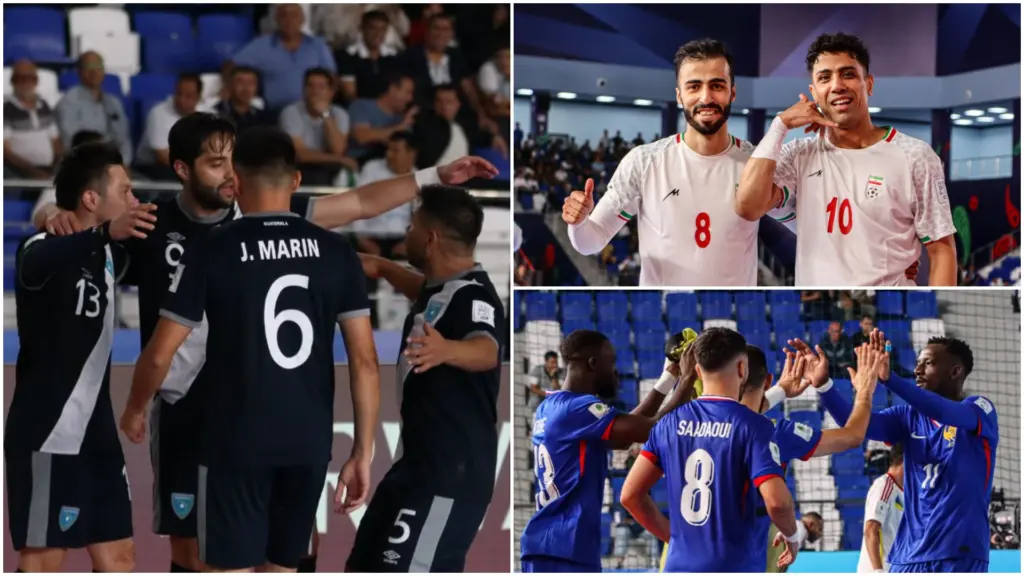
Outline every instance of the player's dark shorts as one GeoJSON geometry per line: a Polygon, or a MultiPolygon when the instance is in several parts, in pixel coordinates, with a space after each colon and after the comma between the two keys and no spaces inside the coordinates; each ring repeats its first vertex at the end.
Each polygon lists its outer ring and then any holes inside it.
{"type": "Polygon", "coordinates": [[[5,456],[7,499],[11,537],[14,549],[31,548],[81,548],[94,544],[130,538],[133,534],[130,492],[123,458],[112,456],[105,458],[87,456],[50,454],[41,452],[21,453],[6,452],[5,456]]]}
{"type": "Polygon", "coordinates": [[[195,506],[197,495],[198,471],[198,416],[195,405],[186,397],[171,405],[158,397],[153,403],[150,434],[150,452],[154,483],[153,518],[153,530],[156,534],[194,539],[197,535],[195,506]]]}
{"type": "Polygon", "coordinates": [[[482,523],[489,505],[489,498],[459,499],[434,495],[400,480],[397,475],[390,472],[377,488],[358,529],[352,551],[347,563],[347,572],[463,572],[468,551],[482,523]]]}
{"type": "Polygon", "coordinates": [[[904,564],[894,564],[890,566],[889,572],[894,573],[988,573],[989,562],[971,558],[957,558],[936,561],[932,561],[904,564]]]}
{"type": "Polygon", "coordinates": [[[521,559],[521,571],[525,573],[600,573],[603,568],[599,565],[593,566],[575,562],[566,559],[547,556],[537,556],[526,556],[521,559]]]}
{"type": "Polygon", "coordinates": [[[288,568],[297,568],[300,559],[308,553],[316,513],[326,481],[327,463],[315,465],[243,468],[210,466],[199,466],[196,508],[200,560],[214,568],[232,570],[261,566],[266,562],[288,568]]]}

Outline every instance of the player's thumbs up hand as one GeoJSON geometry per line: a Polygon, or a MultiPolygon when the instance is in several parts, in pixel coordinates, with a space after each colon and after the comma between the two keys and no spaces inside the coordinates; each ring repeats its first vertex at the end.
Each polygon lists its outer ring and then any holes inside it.
{"type": "Polygon", "coordinates": [[[594,183],[593,179],[588,178],[583,191],[573,191],[563,205],[563,219],[567,224],[574,225],[580,224],[590,213],[593,209],[595,204],[593,199],[594,183]]]}

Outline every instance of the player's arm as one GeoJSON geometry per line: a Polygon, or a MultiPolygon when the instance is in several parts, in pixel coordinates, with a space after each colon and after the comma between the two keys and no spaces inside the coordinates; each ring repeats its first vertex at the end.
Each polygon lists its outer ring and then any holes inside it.
{"type": "Polygon", "coordinates": [[[640,525],[660,540],[667,543],[670,539],[670,521],[660,510],[650,495],[650,491],[663,475],[662,471],[656,463],[656,456],[646,450],[641,452],[642,457],[637,459],[631,468],[624,483],[620,497],[621,504],[634,518],[640,525]]]}
{"type": "MultiPolygon", "coordinates": [[[[857,388],[854,404],[850,415],[843,426],[838,429],[825,430],[821,432],[821,439],[813,455],[818,456],[823,456],[841,452],[860,446],[863,442],[871,419],[871,409],[875,385],[866,386],[857,388]]],[[[862,378],[871,377],[877,384],[877,377],[862,369],[858,377],[862,378]]]]}
{"type": "Polygon", "coordinates": [[[600,252],[628,221],[636,217],[640,209],[644,174],[646,162],[640,146],[628,152],[617,167],[600,202],[595,206],[593,195],[594,183],[592,179],[587,179],[583,191],[573,191],[563,204],[562,217],[568,225],[568,233],[572,246],[581,254],[592,255],[600,252]]]}
{"type": "Polygon", "coordinates": [[[925,245],[929,258],[929,286],[956,286],[958,269],[956,244],[954,236],[950,235],[936,241],[930,242],[925,245]]]}
{"type": "Polygon", "coordinates": [[[780,464],[779,448],[772,439],[772,426],[766,419],[756,422],[746,443],[747,447],[746,461],[748,463],[751,483],[757,488],[765,504],[767,513],[771,521],[779,530],[774,544],[778,545],[784,540],[786,549],[780,557],[777,564],[778,568],[786,568],[794,561],[800,546],[807,536],[807,531],[804,525],[796,519],[793,500],[783,478],[783,471],[780,464]]]}
{"type": "Polygon", "coordinates": [[[365,254],[359,254],[364,272],[368,277],[376,279],[383,278],[411,301],[417,300],[425,282],[425,278],[423,274],[405,266],[382,257],[365,254]]]}
{"type": "Polygon", "coordinates": [[[311,201],[307,218],[323,228],[332,229],[346,225],[356,220],[372,218],[414,200],[422,186],[438,184],[457,185],[476,178],[493,178],[499,171],[489,162],[476,156],[466,156],[446,165],[422,170],[412,174],[389,179],[358,187],[350,191],[319,197],[311,201]]]}
{"type": "Polygon", "coordinates": [[[881,524],[876,520],[865,520],[863,527],[863,535],[869,560],[874,571],[881,572],[885,569],[881,556],[882,537],[881,534],[881,524]]]}
{"type": "Polygon", "coordinates": [[[952,217],[941,160],[935,152],[922,143],[920,143],[920,157],[912,158],[912,177],[915,195],[914,210],[914,222],[915,232],[927,250],[930,264],[929,279],[929,286],[956,286],[958,267],[954,235],[956,231],[952,217]]]}
{"type": "MultiPolygon", "coordinates": [[[[891,444],[904,441],[909,432],[906,423],[906,407],[900,406],[894,406],[871,414],[864,438],[886,442],[891,444]]],[[[830,378],[824,385],[818,388],[819,396],[822,404],[840,426],[845,426],[852,413],[851,406],[833,386],[833,382],[830,378]]]]}
{"type": "Polygon", "coordinates": [[[891,499],[894,492],[890,489],[887,499],[883,493],[887,483],[875,482],[870,488],[865,502],[864,535],[868,556],[874,570],[879,571],[883,570],[884,564],[881,555],[882,543],[881,530],[882,524],[886,519],[891,510],[891,499]]]}
{"type": "Polygon", "coordinates": [[[996,414],[992,402],[981,396],[972,397],[962,402],[947,399],[935,393],[917,387],[914,381],[891,374],[886,386],[901,397],[910,405],[926,416],[942,424],[973,431],[977,435],[993,439],[998,438],[998,427],[996,423],[996,414]]]}
{"type": "Polygon", "coordinates": [[[492,301],[487,291],[482,286],[466,286],[457,291],[449,302],[445,317],[451,320],[445,328],[450,337],[446,338],[430,322],[424,323],[424,336],[411,337],[404,353],[416,373],[420,373],[442,364],[471,372],[485,372],[499,365],[504,323],[503,311],[499,303],[492,301]]]}

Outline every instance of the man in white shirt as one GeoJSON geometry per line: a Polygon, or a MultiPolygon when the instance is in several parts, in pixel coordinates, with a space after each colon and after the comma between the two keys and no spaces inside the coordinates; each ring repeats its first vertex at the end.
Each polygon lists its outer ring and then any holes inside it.
{"type": "Polygon", "coordinates": [[[11,79],[13,94],[5,100],[3,108],[4,140],[4,169],[5,177],[47,180],[52,177],[54,165],[62,150],[60,137],[54,111],[37,93],[38,79],[37,66],[28,60],[19,60],[13,64],[11,79]]]}
{"type": "Polygon", "coordinates": [[[903,489],[904,475],[902,446],[896,443],[890,453],[890,463],[887,473],[874,481],[867,494],[863,527],[864,533],[857,572],[888,572],[890,564],[887,560],[898,530],[904,511],[904,494],[903,489]]]}
{"type": "MultiPolygon", "coordinates": [[[[382,251],[386,251],[389,258],[404,258],[406,254],[404,246],[404,238],[412,217],[413,203],[407,203],[392,209],[374,218],[354,221],[351,228],[357,235],[357,243],[360,251],[380,256],[382,251]]],[[[363,167],[358,178],[358,185],[362,186],[414,172],[417,154],[417,150],[409,132],[396,132],[390,138],[385,158],[368,161],[363,167]]]]}
{"type": "Polygon", "coordinates": [[[576,250],[585,255],[598,254],[628,221],[638,217],[639,253],[642,263],[639,282],[640,286],[755,286],[757,282],[757,219],[748,220],[739,216],[734,207],[735,193],[752,146],[729,135],[726,123],[736,94],[731,58],[722,43],[712,40],[696,40],[681,46],[675,57],[677,103],[681,105],[688,124],[686,132],[631,149],[616,170],[601,201],[594,205],[592,180],[588,180],[584,191],[573,191],[563,206],[563,219],[569,226],[569,237],[576,250]]]}
{"type": "Polygon", "coordinates": [[[956,285],[957,273],[955,234],[941,161],[928,144],[886,126],[874,127],[867,107],[874,80],[869,72],[870,54],[860,39],[849,34],[822,34],[810,45],[806,60],[811,79],[812,103],[801,93],[799,102],[775,118],[747,165],[737,195],[737,211],[752,221],[770,212],[780,223],[796,219],[797,243],[795,282],[797,286],[884,286],[913,285],[904,271],[919,259],[923,243],[930,259],[929,285],[956,285]],[[805,130],[822,136],[799,139],[782,146],[787,130],[807,126],[805,130]]]}
{"type": "Polygon", "coordinates": [[[206,106],[199,103],[202,92],[202,81],[198,75],[184,72],[178,78],[173,96],[156,105],[150,110],[146,120],[145,131],[137,149],[135,168],[149,177],[160,180],[175,180],[176,176],[169,164],[169,136],[172,126],[181,118],[197,111],[206,112],[211,110],[206,106]]]}

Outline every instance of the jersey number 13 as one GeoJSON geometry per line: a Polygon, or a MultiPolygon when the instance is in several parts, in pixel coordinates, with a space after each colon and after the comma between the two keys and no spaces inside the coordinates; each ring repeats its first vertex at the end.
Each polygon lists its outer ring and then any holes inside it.
{"type": "Polygon", "coordinates": [[[311,353],[314,335],[313,327],[309,317],[299,309],[286,309],[276,313],[277,302],[283,290],[291,287],[308,289],[309,283],[309,277],[304,275],[290,274],[277,278],[271,285],[265,298],[263,314],[264,326],[267,345],[271,356],[275,363],[287,370],[297,368],[307,361],[311,353]],[[295,354],[288,356],[281,350],[278,339],[278,333],[281,326],[288,322],[294,323],[299,329],[301,334],[300,346],[295,354]]]}
{"type": "Polygon", "coordinates": [[[536,477],[540,485],[536,495],[536,500],[537,510],[542,509],[560,496],[559,491],[554,481],[556,473],[549,451],[543,444],[537,444],[535,448],[534,458],[535,462],[536,477]]]}

